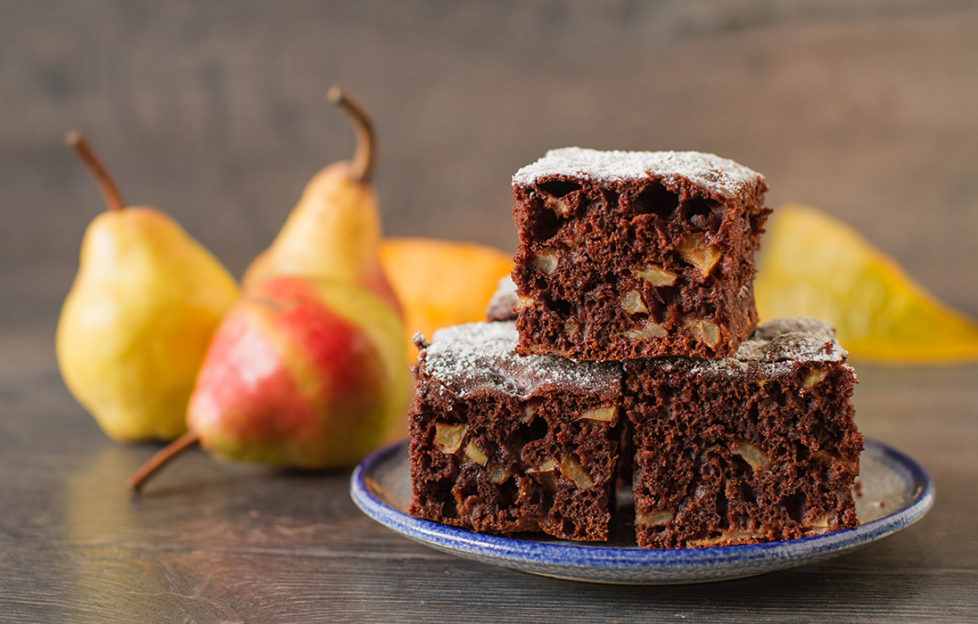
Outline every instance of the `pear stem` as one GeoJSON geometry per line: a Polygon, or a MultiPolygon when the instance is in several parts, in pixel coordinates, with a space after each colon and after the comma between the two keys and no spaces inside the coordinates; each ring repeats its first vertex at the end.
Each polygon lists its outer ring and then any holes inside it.
{"type": "Polygon", "coordinates": [[[135,495],[139,495],[143,486],[152,476],[180,454],[199,443],[199,435],[193,431],[189,431],[165,447],[157,453],[133,475],[126,482],[135,495]]]}
{"type": "Polygon", "coordinates": [[[72,130],[67,133],[65,137],[66,144],[74,150],[94,176],[107,203],[109,210],[122,210],[126,205],[119,189],[99,158],[92,149],[84,135],[76,130],[72,130]]]}
{"type": "Polygon", "coordinates": [[[364,107],[355,99],[338,86],[332,86],[328,92],[328,100],[337,105],[350,117],[357,135],[357,145],[351,167],[351,177],[360,184],[369,184],[372,179],[375,167],[375,135],[372,122],[364,107]]]}

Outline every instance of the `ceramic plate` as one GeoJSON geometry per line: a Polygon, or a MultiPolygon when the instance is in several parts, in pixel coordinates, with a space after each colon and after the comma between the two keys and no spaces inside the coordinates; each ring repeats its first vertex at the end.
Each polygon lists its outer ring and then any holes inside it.
{"type": "MultiPolygon", "coordinates": [[[[547,538],[519,539],[476,533],[414,518],[406,513],[411,495],[407,440],[380,450],[363,461],[353,473],[351,484],[352,499],[371,518],[405,536],[432,547],[458,556],[541,575],[588,582],[640,584],[671,584],[714,581],[751,576],[819,561],[866,545],[908,527],[925,515],[934,502],[934,485],[924,470],[911,458],[876,441],[866,440],[861,462],[862,495],[856,498],[857,512],[862,524],[854,529],[772,543],[694,549],[650,550],[636,548],[633,538],[622,537],[617,543],[594,545],[547,538]]],[[[618,527],[616,532],[625,536],[627,527],[618,527]]]]}

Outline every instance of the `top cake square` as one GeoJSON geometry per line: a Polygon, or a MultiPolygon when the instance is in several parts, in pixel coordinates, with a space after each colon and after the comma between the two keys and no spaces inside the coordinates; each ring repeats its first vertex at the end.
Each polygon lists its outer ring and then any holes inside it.
{"type": "Polygon", "coordinates": [[[542,159],[519,170],[513,177],[519,243],[512,276],[520,299],[517,321],[519,354],[555,354],[579,360],[615,360],[672,355],[715,359],[732,355],[755,328],[757,317],[753,294],[754,258],[769,210],[763,202],[767,186],[762,175],[730,160],[699,152],[631,152],[566,148],[549,151],[542,159]]]}

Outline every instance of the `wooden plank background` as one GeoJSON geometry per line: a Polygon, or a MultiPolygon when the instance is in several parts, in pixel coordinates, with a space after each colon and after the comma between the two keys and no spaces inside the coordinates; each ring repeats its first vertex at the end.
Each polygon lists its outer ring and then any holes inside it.
{"type": "Polygon", "coordinates": [[[238,273],[272,238],[309,178],[320,166],[349,155],[353,138],[344,118],[324,101],[329,83],[344,84],[371,107],[380,132],[379,190],[387,233],[476,240],[512,250],[510,175],[552,146],[700,149],[728,156],[767,174],[772,205],[798,200],[820,206],[859,228],[949,302],[978,313],[978,289],[962,287],[961,279],[978,270],[975,235],[978,231],[978,4],[946,1],[784,2],[738,0],[733,2],[429,2],[60,2],[5,3],[0,10],[0,191],[3,225],[0,234],[0,291],[4,292],[3,318],[52,316],[71,281],[83,227],[102,206],[92,182],[61,142],[65,128],[84,129],[114,171],[130,201],[165,208],[238,273]]]}

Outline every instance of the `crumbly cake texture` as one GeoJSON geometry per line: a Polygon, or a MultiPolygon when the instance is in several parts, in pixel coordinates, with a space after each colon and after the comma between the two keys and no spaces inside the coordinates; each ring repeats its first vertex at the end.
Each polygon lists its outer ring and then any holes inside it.
{"type": "Polygon", "coordinates": [[[856,379],[830,325],[810,319],[783,319],[761,325],[751,339],[742,344],[733,358],[711,361],[672,357],[624,362],[626,405],[633,449],[633,491],[637,543],[646,548],[700,547],[781,540],[855,527],[858,523],[851,491],[864,441],[854,422],[850,399],[856,379]]]}
{"type": "Polygon", "coordinates": [[[410,512],[417,517],[482,532],[505,533],[540,531],[562,539],[602,541],[608,538],[623,425],[620,369],[616,364],[578,363],[551,356],[514,356],[517,335],[513,323],[477,323],[438,330],[429,345],[416,337],[420,349],[416,396],[409,413],[411,441],[410,450],[413,497],[410,512]]]}
{"type": "Polygon", "coordinates": [[[707,358],[730,357],[755,328],[757,318],[753,294],[754,258],[769,210],[763,202],[767,186],[761,175],[726,158],[695,152],[621,152],[566,148],[549,151],[544,158],[518,171],[513,177],[514,213],[519,239],[513,274],[520,302],[517,322],[520,338],[518,353],[554,354],[581,360],[614,360],[671,355],[707,358]]]}
{"type": "Polygon", "coordinates": [[[732,358],[711,361],[677,357],[602,363],[575,362],[552,356],[519,356],[514,353],[517,337],[513,322],[477,323],[437,331],[430,344],[420,343],[417,394],[410,411],[412,515],[481,532],[502,533],[540,531],[566,539],[606,540],[613,511],[615,475],[631,469],[638,545],[649,548],[694,547],[778,540],[857,526],[851,491],[863,442],[854,422],[850,398],[855,378],[829,324],[805,318],[777,320],[761,325],[732,358]]]}

